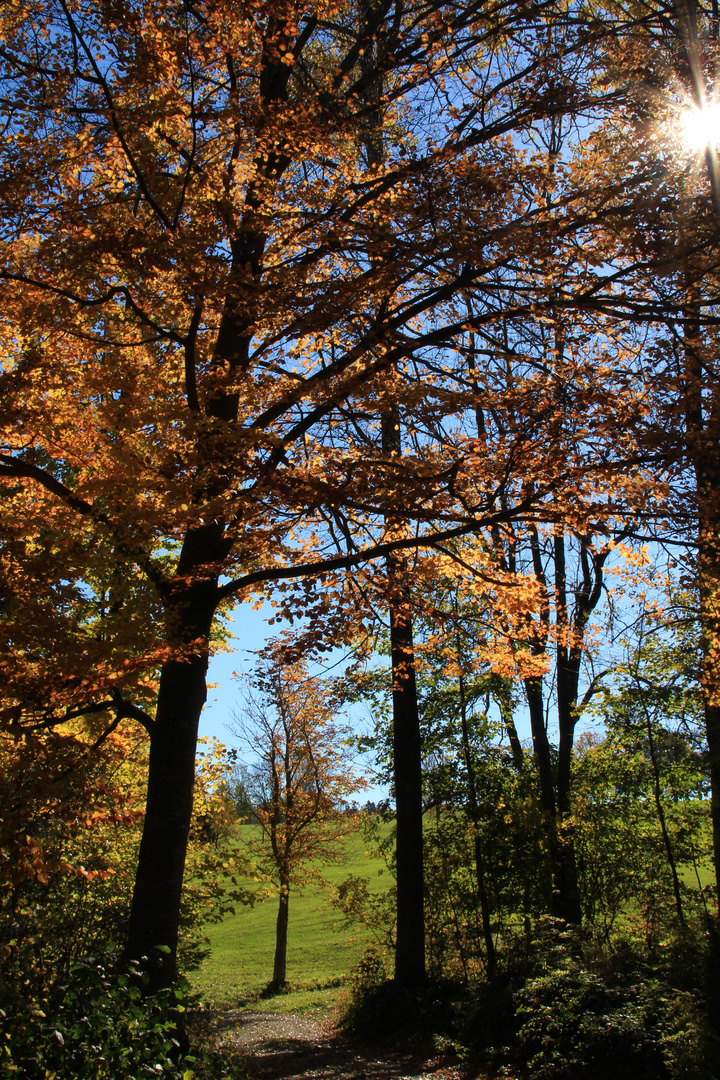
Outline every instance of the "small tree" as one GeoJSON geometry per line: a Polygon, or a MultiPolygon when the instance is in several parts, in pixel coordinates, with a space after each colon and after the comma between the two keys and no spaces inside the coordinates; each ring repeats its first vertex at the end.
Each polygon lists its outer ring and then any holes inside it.
{"type": "Polygon", "coordinates": [[[337,860],[341,856],[340,842],[356,824],[356,815],[350,814],[347,797],[366,786],[348,759],[347,740],[350,731],[333,717],[338,703],[321,679],[309,675],[305,661],[284,662],[279,652],[265,654],[258,668],[254,687],[246,692],[243,713],[233,729],[255,756],[248,768],[255,798],[255,815],[261,827],[259,838],[247,844],[252,854],[278,884],[279,900],[273,973],[270,989],[279,990],[285,983],[290,891],[318,873],[320,866],[337,860]]]}

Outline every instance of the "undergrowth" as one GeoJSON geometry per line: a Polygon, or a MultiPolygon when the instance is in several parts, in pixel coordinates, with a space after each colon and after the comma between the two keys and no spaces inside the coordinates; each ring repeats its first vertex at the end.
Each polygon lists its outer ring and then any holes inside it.
{"type": "Polygon", "coordinates": [[[550,918],[540,919],[532,933],[505,950],[501,971],[494,980],[478,980],[472,983],[431,982],[411,991],[390,980],[382,954],[369,950],[353,973],[351,989],[340,1024],[346,1032],[369,1039],[380,1038],[454,1051],[471,1073],[528,1080],[710,1080],[720,1077],[718,950],[714,936],[677,935],[660,954],[649,958],[623,941],[611,948],[600,948],[591,936],[550,918]]]}

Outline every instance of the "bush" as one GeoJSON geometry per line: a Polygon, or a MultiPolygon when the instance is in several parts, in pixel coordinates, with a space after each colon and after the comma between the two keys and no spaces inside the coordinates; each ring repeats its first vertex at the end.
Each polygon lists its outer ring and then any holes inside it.
{"type": "Polygon", "coordinates": [[[675,991],[657,981],[610,985],[598,974],[585,970],[577,963],[570,963],[565,968],[528,982],[514,997],[516,1028],[514,1051],[527,1074],[535,1080],[573,1080],[578,1076],[602,1080],[609,1076],[637,1080],[659,1080],[663,1077],[699,1077],[702,1054],[700,1043],[701,1020],[689,994],[675,991]]]}
{"type": "Polygon", "coordinates": [[[143,979],[137,967],[117,975],[110,974],[108,962],[88,959],[74,965],[64,985],[57,986],[47,999],[25,1002],[21,1009],[0,990],[0,1020],[3,1030],[0,1070],[6,1075],[22,1076],[28,1080],[61,1080],[75,1078],[86,1080],[139,1080],[143,1077],[182,1077],[194,1059],[186,1058],[182,1064],[177,1033],[179,1016],[183,1011],[181,989],[171,990],[151,996],[143,995],[143,979]]]}
{"type": "MultiPolygon", "coordinates": [[[[525,948],[524,957],[516,956],[504,982],[481,987],[465,1035],[483,1065],[501,1075],[540,1080],[697,1080],[711,1077],[705,1066],[708,1019],[702,1009],[704,994],[682,980],[680,989],[674,976],[690,974],[677,971],[677,957],[663,976],[647,968],[628,947],[614,954],[600,952],[590,939],[554,920],[545,919],[525,948]]],[[[695,956],[688,967],[698,970],[695,956]]]]}
{"type": "Polygon", "coordinates": [[[404,1044],[411,1044],[415,1048],[429,1044],[437,1045],[437,1037],[455,1036],[458,1028],[458,1017],[467,1010],[467,987],[460,983],[448,980],[429,980],[422,986],[410,991],[388,976],[388,964],[385,952],[370,945],[351,975],[351,993],[340,1019],[340,1027],[350,1034],[371,1040],[391,1038],[404,1044]]]}
{"type": "Polygon", "coordinates": [[[0,1076],[25,1080],[139,1080],[161,1076],[169,1080],[248,1080],[244,1057],[223,1046],[210,1025],[194,1022],[191,1029],[192,1053],[182,1054],[178,1035],[185,1013],[185,983],[152,996],[144,993],[147,979],[134,964],[121,974],[113,974],[117,958],[112,954],[101,960],[87,959],[74,965],[67,980],[43,1000],[28,1000],[18,1007],[17,999],[0,982],[0,1076]]]}

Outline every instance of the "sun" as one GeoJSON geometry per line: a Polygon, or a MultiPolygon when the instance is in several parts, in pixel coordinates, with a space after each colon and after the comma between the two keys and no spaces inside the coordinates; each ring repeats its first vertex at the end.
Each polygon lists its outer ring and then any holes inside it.
{"type": "Polygon", "coordinates": [[[696,152],[720,146],[720,102],[714,101],[707,101],[700,107],[693,105],[683,110],[679,117],[681,138],[686,147],[690,150],[696,152]]]}

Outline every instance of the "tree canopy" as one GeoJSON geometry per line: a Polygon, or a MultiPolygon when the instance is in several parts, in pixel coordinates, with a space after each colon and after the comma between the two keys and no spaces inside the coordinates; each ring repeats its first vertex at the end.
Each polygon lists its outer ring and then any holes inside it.
{"type": "Polygon", "coordinates": [[[564,677],[557,793],[539,712],[533,729],[548,815],[567,813],[583,639],[612,543],[651,536],[696,543],[716,845],[720,850],[720,655],[715,347],[717,265],[716,166],[712,151],[683,170],[657,134],[684,95],[701,103],[718,36],[714,13],[639,5],[389,0],[365,3],[315,2],[32,0],[7,4],[0,15],[0,90],[4,121],[0,150],[1,440],[4,724],[20,743],[77,721],[101,744],[126,722],[141,723],[149,735],[148,792],[127,949],[130,960],[164,948],[153,986],[174,975],[183,872],[191,819],[198,720],[205,700],[207,664],[231,604],[283,584],[281,611],[309,619],[305,642],[349,641],[391,600],[409,628],[417,583],[454,572],[470,574],[491,607],[498,636],[513,639],[516,669],[531,700],[551,641],[564,677]],[[565,537],[581,560],[574,609],[567,594],[565,537]]]}

